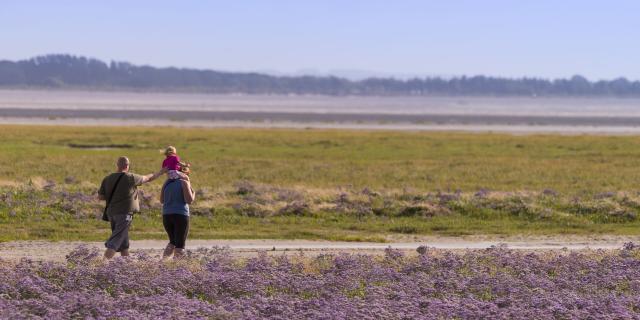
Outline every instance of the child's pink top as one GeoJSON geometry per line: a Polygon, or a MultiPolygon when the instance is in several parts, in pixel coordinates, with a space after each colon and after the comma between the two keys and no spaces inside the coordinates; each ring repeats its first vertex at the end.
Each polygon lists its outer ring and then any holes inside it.
{"type": "Polygon", "coordinates": [[[180,168],[179,164],[180,158],[176,155],[170,155],[166,157],[167,158],[163,161],[162,166],[163,168],[167,168],[169,170],[179,170],[180,168]]]}

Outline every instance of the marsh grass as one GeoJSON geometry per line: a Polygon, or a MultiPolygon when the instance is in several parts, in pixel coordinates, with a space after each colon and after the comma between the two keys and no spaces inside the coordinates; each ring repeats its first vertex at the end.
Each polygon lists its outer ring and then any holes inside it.
{"type": "MultiPolygon", "coordinates": [[[[547,192],[493,192],[485,190],[473,193],[432,193],[362,189],[306,190],[302,188],[290,189],[244,181],[229,188],[215,191],[196,189],[200,199],[191,206],[192,220],[190,236],[196,238],[252,239],[257,238],[290,239],[315,239],[353,241],[383,241],[397,236],[428,235],[457,236],[482,234],[503,235],[596,234],[634,234],[639,224],[637,217],[640,196],[636,193],[618,193],[579,198],[557,194],[550,197],[547,192]]],[[[62,240],[100,240],[106,238],[108,231],[107,224],[101,221],[102,203],[95,198],[95,190],[88,186],[47,184],[30,183],[20,187],[12,186],[0,187],[0,225],[5,230],[0,237],[1,241],[37,239],[62,240]]],[[[165,237],[160,217],[161,205],[148,191],[140,194],[142,212],[136,216],[132,230],[135,239],[161,239],[165,237]]]]}
{"type": "MultiPolygon", "coordinates": [[[[0,145],[0,201],[0,225],[3,229],[0,239],[103,240],[107,234],[106,225],[98,219],[102,206],[93,196],[102,177],[112,171],[116,156],[127,155],[132,161],[132,172],[149,173],[158,169],[162,160],[160,149],[169,144],[177,145],[180,156],[193,164],[193,183],[198,193],[198,202],[194,205],[191,236],[197,238],[282,238],[384,241],[389,235],[546,234],[633,234],[638,226],[637,215],[640,205],[636,184],[640,162],[640,140],[630,136],[575,136],[543,135],[519,136],[494,134],[304,130],[132,128],[15,126],[0,126],[2,141],[0,145]]],[[[135,238],[163,238],[157,199],[160,183],[143,186],[143,213],[136,218],[133,229],[135,238]]]]}
{"type": "Polygon", "coordinates": [[[144,173],[158,169],[162,160],[159,150],[169,144],[176,145],[181,156],[193,164],[195,183],[215,189],[226,187],[243,180],[272,185],[329,188],[348,186],[360,189],[415,189],[425,191],[449,190],[476,191],[482,189],[506,191],[551,189],[565,194],[594,193],[636,189],[640,176],[640,140],[632,136],[572,136],[550,135],[517,136],[500,134],[484,134],[330,130],[129,128],[26,126],[0,126],[0,157],[2,180],[21,181],[36,177],[59,182],[70,176],[94,184],[113,169],[115,157],[125,154],[131,158],[133,171],[144,173]],[[78,145],[92,148],[73,148],[78,145]]]}

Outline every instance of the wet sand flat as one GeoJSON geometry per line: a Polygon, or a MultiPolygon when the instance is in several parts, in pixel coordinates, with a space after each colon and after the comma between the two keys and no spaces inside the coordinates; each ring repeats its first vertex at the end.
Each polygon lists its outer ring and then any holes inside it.
{"type": "Polygon", "coordinates": [[[640,99],[591,98],[463,97],[335,97],[313,96],[270,96],[179,94],[114,92],[0,90],[0,124],[105,125],[134,125],[198,127],[321,128],[465,131],[489,131],[522,133],[535,132],[637,134],[640,130],[640,99]]]}
{"type": "Polygon", "coordinates": [[[402,114],[358,113],[317,113],[283,112],[227,111],[195,111],[191,110],[183,111],[159,110],[117,110],[93,109],[87,110],[71,109],[2,108],[0,112],[0,118],[46,118],[55,120],[56,118],[69,119],[122,119],[133,120],[138,119],[167,120],[175,122],[203,121],[216,122],[225,122],[236,121],[240,122],[303,123],[370,123],[382,125],[389,123],[396,123],[410,125],[465,125],[558,126],[573,126],[640,127],[640,117],[564,116],[512,115],[454,114],[402,114]]]}

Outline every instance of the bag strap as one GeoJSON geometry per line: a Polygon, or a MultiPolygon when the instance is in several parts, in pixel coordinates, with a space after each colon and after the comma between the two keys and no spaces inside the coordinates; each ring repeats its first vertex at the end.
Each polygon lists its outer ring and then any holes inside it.
{"type": "Polygon", "coordinates": [[[109,198],[107,200],[106,204],[106,208],[108,207],[111,202],[113,196],[116,190],[121,179],[125,174],[126,173],[122,173],[117,179],[115,184],[112,190],[111,191],[109,198]]]}

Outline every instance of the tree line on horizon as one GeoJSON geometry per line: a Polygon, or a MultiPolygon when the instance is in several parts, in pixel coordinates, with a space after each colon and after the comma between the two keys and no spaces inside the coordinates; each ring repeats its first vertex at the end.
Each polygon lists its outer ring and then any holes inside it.
{"type": "Polygon", "coordinates": [[[0,87],[9,88],[71,88],[101,90],[119,90],[179,92],[267,94],[357,95],[450,96],[474,95],[489,96],[640,96],[640,81],[630,81],[624,78],[611,80],[591,81],[579,75],[567,79],[509,78],[482,76],[444,78],[438,77],[417,78],[406,80],[387,78],[370,78],[357,81],[331,76],[278,76],[256,73],[227,72],[169,67],[161,68],[134,65],[126,62],[114,62],[106,63],[100,60],[70,55],[55,54],[35,57],[27,60],[14,61],[0,60],[0,87]]]}

